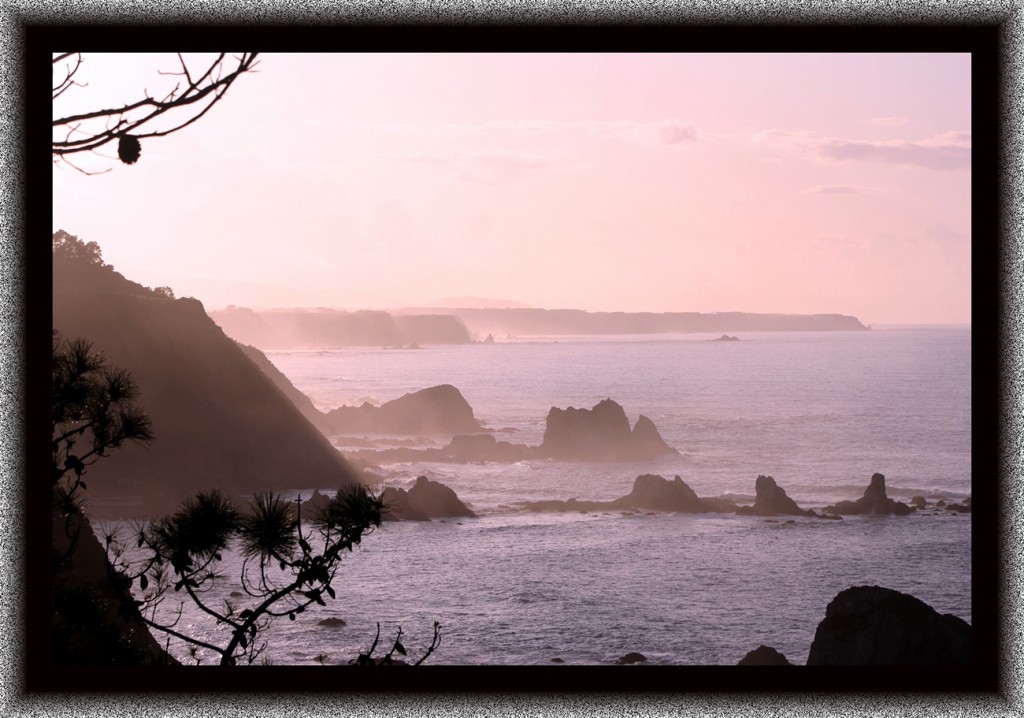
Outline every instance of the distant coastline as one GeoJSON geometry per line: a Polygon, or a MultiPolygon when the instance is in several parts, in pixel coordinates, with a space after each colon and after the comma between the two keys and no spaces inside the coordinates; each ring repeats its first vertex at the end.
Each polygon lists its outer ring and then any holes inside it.
{"type": "Polygon", "coordinates": [[[591,312],[567,309],[509,308],[414,308],[385,311],[347,311],[335,309],[252,309],[231,306],[208,314],[234,340],[264,349],[331,348],[350,346],[402,346],[432,344],[459,344],[482,340],[489,335],[497,338],[512,336],[583,336],[635,334],[764,332],[769,331],[866,331],[870,329],[855,317],[841,314],[764,314],[740,312],[699,313],[695,312],[591,312]]]}

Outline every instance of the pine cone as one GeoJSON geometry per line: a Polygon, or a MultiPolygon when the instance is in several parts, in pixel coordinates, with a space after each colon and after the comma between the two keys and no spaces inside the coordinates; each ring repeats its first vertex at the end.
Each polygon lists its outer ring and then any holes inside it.
{"type": "Polygon", "coordinates": [[[118,144],[118,155],[121,161],[127,164],[133,164],[138,160],[141,153],[141,146],[139,141],[136,137],[128,135],[121,135],[118,144]]]}

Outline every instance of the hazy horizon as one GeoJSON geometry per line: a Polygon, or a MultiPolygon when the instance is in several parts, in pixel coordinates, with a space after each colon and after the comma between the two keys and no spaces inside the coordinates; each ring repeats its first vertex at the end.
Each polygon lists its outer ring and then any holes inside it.
{"type": "MultiPolygon", "coordinates": [[[[492,298],[541,308],[636,312],[727,312],[852,315],[865,324],[969,324],[971,315],[970,54],[486,54],[344,54],[262,55],[257,72],[242,76],[200,122],[168,137],[143,140],[141,160],[130,167],[100,156],[75,159],[84,169],[111,171],[88,177],[67,166],[55,166],[53,227],[101,245],[103,258],[129,279],[200,299],[205,306],[375,308],[425,307],[443,298],[492,298]]],[[[86,54],[79,79],[89,87],[74,88],[57,101],[55,113],[122,104],[170,79],[155,71],[175,68],[174,55],[86,54]]]]}

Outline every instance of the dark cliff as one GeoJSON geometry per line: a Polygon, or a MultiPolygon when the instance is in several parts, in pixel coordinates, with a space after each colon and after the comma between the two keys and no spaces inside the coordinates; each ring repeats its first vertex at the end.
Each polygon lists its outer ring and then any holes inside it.
{"type": "Polygon", "coordinates": [[[156,440],[144,446],[124,445],[88,469],[89,516],[129,516],[166,513],[195,492],[216,487],[228,494],[247,494],[257,491],[320,486],[335,487],[358,480],[356,471],[247,355],[207,316],[200,302],[194,299],[170,299],[129,280],[107,267],[54,255],[53,276],[53,326],[66,338],[83,337],[105,354],[109,364],[132,372],[141,392],[139,403],[151,417],[156,440]]]}

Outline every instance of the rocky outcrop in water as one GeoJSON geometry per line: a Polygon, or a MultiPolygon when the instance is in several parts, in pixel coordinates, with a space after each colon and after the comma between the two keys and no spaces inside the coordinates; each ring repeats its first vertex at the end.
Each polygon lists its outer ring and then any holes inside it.
{"type": "MultiPolygon", "coordinates": [[[[631,429],[623,407],[608,398],[591,409],[551,409],[548,415],[543,442],[539,447],[500,441],[485,432],[473,416],[472,409],[454,387],[446,386],[425,390],[384,405],[378,409],[366,404],[361,407],[346,407],[329,412],[331,417],[340,416],[342,411],[360,422],[361,430],[383,433],[455,433],[449,444],[442,448],[419,449],[408,447],[351,451],[347,455],[368,462],[435,462],[458,463],[490,461],[511,463],[532,459],[549,459],[573,461],[615,461],[646,460],[679,453],[664,442],[652,420],[642,414],[631,429]],[[450,418],[440,412],[449,405],[455,413],[450,418]],[[442,388],[448,396],[440,398],[442,388]],[[436,416],[436,421],[429,421],[431,416],[436,416]]],[[[358,427],[333,425],[336,431],[351,431],[358,427]]]]}
{"type": "Polygon", "coordinates": [[[737,514],[763,516],[788,515],[816,516],[815,512],[801,509],[774,480],[772,476],[759,475],[755,482],[755,502],[753,506],[744,506],[737,509],[737,514]]]}
{"type": "Polygon", "coordinates": [[[951,614],[940,614],[916,597],[878,586],[857,586],[842,591],[828,604],[825,617],[818,625],[806,665],[907,665],[940,666],[967,665],[972,661],[972,630],[970,624],[951,614]]]}
{"type": "Polygon", "coordinates": [[[472,511],[459,499],[454,491],[440,482],[432,481],[424,476],[419,476],[408,494],[413,505],[431,518],[452,517],[474,517],[477,515],[472,511]]]}
{"type": "Polygon", "coordinates": [[[433,518],[464,517],[476,517],[476,514],[461,501],[453,490],[439,482],[433,481],[424,476],[420,476],[408,491],[394,487],[387,487],[381,496],[386,508],[382,516],[385,520],[429,520],[433,518]]]}
{"type": "Polygon", "coordinates": [[[331,433],[358,432],[391,435],[418,435],[472,433],[484,431],[474,416],[472,408],[456,387],[445,384],[406,394],[399,398],[385,403],[378,407],[365,403],[358,407],[342,406],[326,413],[324,424],[331,433]]]}
{"type": "Polygon", "coordinates": [[[565,501],[555,500],[528,502],[523,505],[525,509],[533,511],[600,511],[619,510],[672,512],[679,513],[703,513],[718,510],[708,505],[707,501],[699,498],[691,488],[677,475],[671,482],[658,475],[641,475],[635,481],[630,494],[611,501],[580,501],[574,498],[565,501]]]}
{"type": "Polygon", "coordinates": [[[616,501],[617,508],[632,508],[668,512],[691,513],[702,513],[710,510],[696,494],[677,474],[671,482],[658,475],[648,475],[637,476],[630,494],[616,501]]]}
{"type": "Polygon", "coordinates": [[[630,665],[647,662],[647,658],[642,654],[638,652],[631,652],[622,656],[615,661],[615,665],[630,665]]]}
{"type": "Polygon", "coordinates": [[[413,506],[405,489],[394,487],[386,487],[380,496],[384,506],[381,516],[383,521],[430,521],[430,517],[413,506]]]}
{"type": "Polygon", "coordinates": [[[854,501],[841,501],[833,505],[825,507],[824,512],[842,515],[869,514],[881,514],[906,515],[911,513],[915,510],[906,504],[887,498],[884,475],[875,472],[872,477],[869,485],[861,498],[854,501]]]}
{"type": "Polygon", "coordinates": [[[758,648],[747,653],[737,664],[743,666],[748,665],[757,666],[780,665],[792,665],[786,657],[775,649],[761,644],[758,648]]]}
{"type": "Polygon", "coordinates": [[[642,415],[632,430],[623,408],[611,399],[605,399],[590,409],[578,409],[571,407],[564,409],[552,407],[547,416],[545,434],[538,452],[545,457],[562,460],[611,461],[644,460],[678,452],[664,442],[652,421],[642,415]]]}
{"type": "Polygon", "coordinates": [[[493,461],[497,462],[512,463],[534,457],[538,454],[535,448],[522,444],[515,444],[498,440],[490,434],[460,435],[453,436],[451,442],[441,452],[445,459],[456,462],[493,461]]]}

